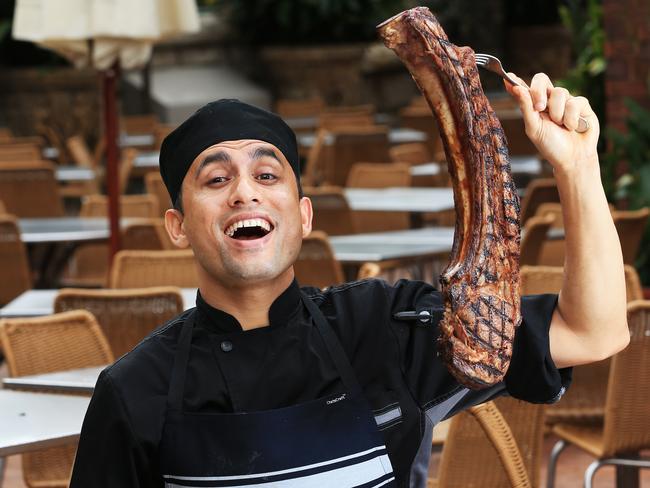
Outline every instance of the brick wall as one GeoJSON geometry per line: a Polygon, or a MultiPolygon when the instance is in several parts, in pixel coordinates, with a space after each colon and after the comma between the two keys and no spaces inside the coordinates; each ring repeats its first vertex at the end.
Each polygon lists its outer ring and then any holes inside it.
{"type": "Polygon", "coordinates": [[[603,17],[606,34],[605,47],[605,54],[608,63],[605,82],[607,121],[609,125],[619,130],[623,130],[625,126],[626,109],[623,103],[625,97],[630,97],[650,110],[650,2],[646,0],[603,0],[603,17]]]}

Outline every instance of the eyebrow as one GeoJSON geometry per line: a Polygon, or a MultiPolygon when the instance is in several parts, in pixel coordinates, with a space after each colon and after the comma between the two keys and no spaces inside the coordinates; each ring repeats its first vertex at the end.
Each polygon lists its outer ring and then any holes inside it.
{"type": "Polygon", "coordinates": [[[231,163],[232,160],[229,154],[224,151],[217,151],[217,152],[209,154],[202,160],[195,174],[195,180],[199,177],[204,168],[211,164],[216,162],[231,163]]]}
{"type": "Polygon", "coordinates": [[[270,157],[274,159],[279,163],[282,164],[281,160],[273,149],[266,147],[258,147],[248,154],[253,160],[260,159],[264,157],[270,157]]]}

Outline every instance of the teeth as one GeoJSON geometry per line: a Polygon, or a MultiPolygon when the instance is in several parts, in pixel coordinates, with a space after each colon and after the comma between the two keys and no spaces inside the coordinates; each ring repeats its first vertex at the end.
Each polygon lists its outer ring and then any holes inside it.
{"type": "Polygon", "coordinates": [[[271,228],[270,224],[266,220],[262,219],[248,219],[244,220],[238,221],[232,224],[225,230],[225,234],[232,238],[237,229],[247,227],[260,227],[269,232],[271,228]]]}

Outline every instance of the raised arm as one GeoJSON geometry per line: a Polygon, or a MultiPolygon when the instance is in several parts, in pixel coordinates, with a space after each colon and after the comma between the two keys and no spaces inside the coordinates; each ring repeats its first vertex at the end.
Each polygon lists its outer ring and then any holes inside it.
{"type": "Polygon", "coordinates": [[[601,360],[618,352],[628,344],[629,338],[626,316],[626,292],[621,247],[601,182],[598,156],[596,147],[599,133],[599,122],[585,97],[573,97],[566,89],[553,86],[546,74],[537,74],[531,82],[530,89],[512,86],[506,83],[506,89],[517,100],[522,111],[527,134],[542,156],[552,165],[562,205],[565,233],[565,250],[564,277],[557,307],[553,315],[550,331],[551,355],[557,367],[565,367],[601,360]],[[585,133],[575,132],[580,114],[587,119],[590,127],[585,133]]]}

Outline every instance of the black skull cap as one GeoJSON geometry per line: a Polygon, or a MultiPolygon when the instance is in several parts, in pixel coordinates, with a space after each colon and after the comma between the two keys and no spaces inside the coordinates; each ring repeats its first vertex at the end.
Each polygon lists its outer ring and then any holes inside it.
{"type": "Polygon", "coordinates": [[[207,148],[221,142],[248,139],[254,139],[270,143],[279,149],[288,161],[296,176],[299,193],[303,194],[300,187],[300,164],[295,133],[278,115],[235,99],[222,99],[209,103],[198,110],[173,131],[163,140],[159,158],[161,175],[174,204],[180,192],[183,180],[193,162],[199,154],[207,148]]]}

